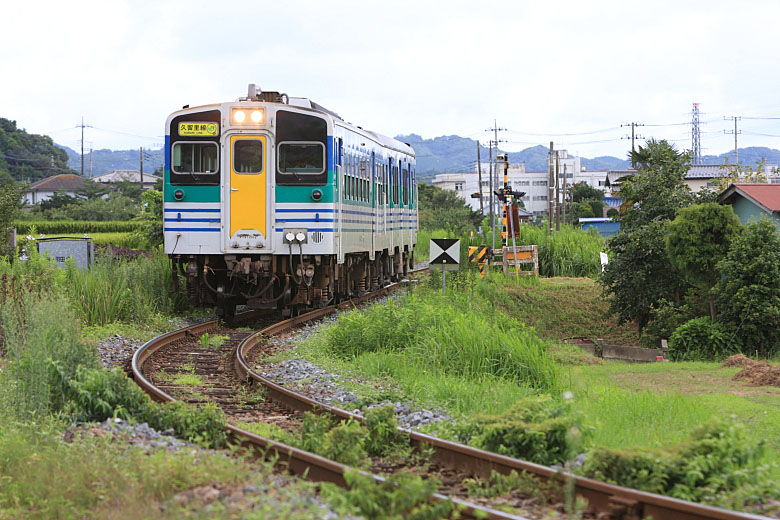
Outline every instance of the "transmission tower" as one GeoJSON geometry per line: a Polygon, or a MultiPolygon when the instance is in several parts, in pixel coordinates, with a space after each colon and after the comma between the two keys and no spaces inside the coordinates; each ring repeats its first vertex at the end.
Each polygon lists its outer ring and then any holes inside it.
{"type": "Polygon", "coordinates": [[[696,166],[701,164],[701,144],[699,112],[699,103],[693,103],[692,116],[692,144],[693,162],[696,166]]]}

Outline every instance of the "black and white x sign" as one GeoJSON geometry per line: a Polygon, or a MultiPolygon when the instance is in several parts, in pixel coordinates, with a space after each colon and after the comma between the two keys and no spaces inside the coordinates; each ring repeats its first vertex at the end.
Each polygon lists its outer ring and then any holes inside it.
{"type": "Polygon", "coordinates": [[[430,248],[430,264],[436,264],[455,265],[459,264],[460,254],[460,239],[444,239],[431,239],[430,248]]]}

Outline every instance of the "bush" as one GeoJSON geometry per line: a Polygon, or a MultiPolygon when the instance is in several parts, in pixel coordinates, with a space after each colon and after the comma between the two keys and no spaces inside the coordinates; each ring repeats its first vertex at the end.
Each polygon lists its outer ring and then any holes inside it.
{"type": "Polygon", "coordinates": [[[364,424],[368,432],[365,443],[368,454],[374,456],[381,456],[386,454],[394,448],[404,442],[404,436],[398,430],[398,425],[395,416],[395,408],[393,404],[389,404],[384,406],[373,408],[364,412],[364,424]]]}
{"type": "Polygon", "coordinates": [[[728,254],[716,267],[721,276],[714,290],[717,305],[720,312],[718,319],[732,329],[741,339],[746,352],[751,353],[758,352],[760,355],[770,357],[780,352],[780,233],[774,223],[763,217],[759,222],[754,222],[747,225],[742,233],[732,241],[728,254]]]}
{"type": "Polygon", "coordinates": [[[690,307],[687,303],[680,304],[676,304],[663,299],[652,310],[649,322],[643,331],[642,340],[649,348],[658,348],[662,339],[669,339],[676,329],[694,317],[690,307]]]}
{"type": "Polygon", "coordinates": [[[726,326],[714,322],[708,317],[698,317],[690,320],[676,329],[669,339],[669,358],[674,361],[695,361],[718,360],[722,359],[740,351],[739,340],[737,336],[729,332],[726,326]]]}
{"type": "Polygon", "coordinates": [[[386,478],[381,483],[377,483],[372,476],[355,471],[350,471],[345,474],[348,490],[337,489],[331,485],[323,486],[323,492],[328,501],[338,509],[349,508],[356,515],[371,519],[396,520],[431,520],[452,517],[455,504],[451,501],[433,501],[432,498],[442,483],[435,477],[423,479],[421,476],[403,472],[398,472],[386,478]]]}
{"type": "Polygon", "coordinates": [[[717,419],[696,429],[687,442],[666,450],[619,450],[607,448],[598,448],[589,454],[583,471],[586,476],[606,482],[650,492],[663,494],[685,500],[705,502],[728,507],[735,507],[734,495],[752,488],[762,494],[766,492],[763,480],[768,479],[767,468],[759,465],[764,451],[762,441],[752,441],[744,426],[732,420],[717,419]]]}
{"type": "Polygon", "coordinates": [[[223,411],[212,403],[202,406],[191,405],[180,401],[164,404],[156,403],[136,385],[119,368],[109,371],[79,367],[74,378],[69,378],[61,371],[61,365],[55,365],[63,394],[67,400],[69,413],[79,422],[102,421],[114,417],[119,417],[129,421],[146,422],[153,428],[160,430],[172,429],[177,437],[209,446],[222,446],[227,439],[224,430],[226,420],[223,411]]]}
{"type": "MultiPolygon", "coordinates": [[[[548,395],[523,398],[501,415],[479,417],[471,424],[466,426],[461,434],[470,437],[469,444],[485,450],[546,465],[562,463],[576,456],[584,439],[577,437],[583,431],[577,419],[570,414],[569,406],[563,402],[555,400],[548,395]]],[[[584,430],[586,434],[590,431],[584,430]]]]}
{"type": "Polygon", "coordinates": [[[369,462],[364,446],[366,442],[368,433],[366,429],[359,423],[352,420],[349,420],[334,427],[324,435],[322,442],[321,454],[326,457],[346,465],[357,467],[363,466],[367,466],[369,462]]]}
{"type": "Polygon", "coordinates": [[[314,453],[322,453],[322,446],[324,437],[330,428],[331,424],[331,419],[329,415],[325,414],[316,414],[312,412],[305,412],[303,420],[301,434],[301,449],[314,453]]]}

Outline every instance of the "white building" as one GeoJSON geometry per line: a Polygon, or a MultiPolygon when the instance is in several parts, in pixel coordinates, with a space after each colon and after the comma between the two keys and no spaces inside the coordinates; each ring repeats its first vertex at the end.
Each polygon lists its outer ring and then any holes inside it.
{"type": "Polygon", "coordinates": [[[54,193],[59,192],[72,197],[76,196],[77,192],[84,187],[89,180],[74,174],[61,174],[42,179],[30,185],[25,195],[25,200],[28,204],[33,205],[50,199],[54,193]]]}
{"type": "MultiPolygon", "coordinates": [[[[549,172],[525,172],[525,164],[509,164],[508,179],[512,190],[526,192],[522,199],[526,210],[536,215],[546,213],[548,209],[549,187],[549,172]]],[[[432,185],[454,191],[460,195],[473,210],[480,210],[480,202],[478,198],[471,198],[472,193],[481,193],[485,213],[489,213],[490,197],[490,177],[483,164],[483,171],[481,187],[479,186],[479,176],[477,172],[440,174],[435,176],[432,185]]],[[[563,193],[564,179],[567,186],[583,182],[593,187],[604,190],[606,174],[600,171],[582,171],[579,157],[569,156],[566,150],[560,150],[558,154],[558,175],[561,195],[563,193]]],[[[503,164],[499,163],[498,171],[494,173],[493,191],[503,187],[504,178],[503,164]]],[[[498,212],[498,203],[494,198],[498,212]]]]}

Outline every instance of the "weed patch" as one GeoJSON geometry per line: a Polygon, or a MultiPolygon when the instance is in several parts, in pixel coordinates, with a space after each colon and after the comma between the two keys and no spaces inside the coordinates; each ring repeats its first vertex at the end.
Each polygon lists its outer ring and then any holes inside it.
{"type": "Polygon", "coordinates": [[[751,495],[756,499],[763,501],[780,497],[780,492],[769,477],[769,467],[760,465],[764,443],[750,439],[747,430],[732,418],[714,420],[696,429],[688,441],[668,449],[658,450],[620,450],[601,448],[594,450],[587,458],[584,473],[589,477],[650,492],[659,493],[686,500],[690,500],[728,507],[744,507],[744,498],[751,495]]]}
{"type": "Polygon", "coordinates": [[[225,341],[229,339],[229,336],[223,335],[216,335],[212,336],[208,333],[203,333],[199,339],[199,343],[200,347],[204,349],[217,348],[221,347],[225,341]]]}
{"type": "Polygon", "coordinates": [[[501,415],[477,417],[474,421],[469,421],[459,430],[461,439],[476,447],[501,454],[546,465],[563,463],[577,455],[589,439],[589,429],[583,427],[580,420],[572,413],[568,404],[554,399],[547,395],[524,398],[501,415]]]}

